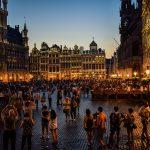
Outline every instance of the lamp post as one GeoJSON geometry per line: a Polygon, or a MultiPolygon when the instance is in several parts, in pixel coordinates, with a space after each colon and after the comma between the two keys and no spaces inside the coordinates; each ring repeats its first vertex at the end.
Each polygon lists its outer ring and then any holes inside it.
{"type": "Polygon", "coordinates": [[[134,72],[133,74],[136,79],[137,73],[138,72],[134,72]]]}
{"type": "Polygon", "coordinates": [[[146,74],[147,78],[149,78],[150,72],[150,70],[146,70],[146,74]]]}

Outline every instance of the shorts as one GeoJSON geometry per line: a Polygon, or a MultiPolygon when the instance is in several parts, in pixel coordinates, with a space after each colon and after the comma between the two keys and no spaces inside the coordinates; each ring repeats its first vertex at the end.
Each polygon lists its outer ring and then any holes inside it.
{"type": "Polygon", "coordinates": [[[99,139],[103,139],[103,135],[106,133],[106,128],[104,128],[98,127],[98,137],[99,139]]]}

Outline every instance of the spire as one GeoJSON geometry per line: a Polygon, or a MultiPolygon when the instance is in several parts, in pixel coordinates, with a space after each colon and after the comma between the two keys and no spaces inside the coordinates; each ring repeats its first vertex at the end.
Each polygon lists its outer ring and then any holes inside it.
{"type": "Polygon", "coordinates": [[[93,36],[93,40],[94,42],[94,38],[93,36]]]}
{"type": "Polygon", "coordinates": [[[24,25],[24,31],[28,31],[26,23],[26,17],[24,17],[25,22],[24,25]]]}
{"type": "Polygon", "coordinates": [[[25,47],[28,47],[28,31],[26,23],[26,22],[25,20],[24,27],[22,32],[23,40],[24,38],[24,43],[25,47]]]}
{"type": "Polygon", "coordinates": [[[6,12],[7,10],[7,8],[8,0],[3,0],[3,7],[6,12]]]}

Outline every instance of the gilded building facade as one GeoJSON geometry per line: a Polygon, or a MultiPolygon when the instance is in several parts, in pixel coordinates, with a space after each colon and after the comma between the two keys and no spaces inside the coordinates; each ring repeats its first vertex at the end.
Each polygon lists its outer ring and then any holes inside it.
{"type": "Polygon", "coordinates": [[[89,78],[97,76],[99,78],[105,78],[106,71],[105,66],[105,51],[97,48],[97,44],[93,41],[90,45],[90,50],[81,50],[76,44],[72,49],[65,46],[62,49],[62,46],[54,45],[50,48],[46,43],[42,43],[41,48],[39,51],[35,46],[33,49],[30,55],[30,72],[34,77],[35,78],[37,77],[46,79],[50,80],[51,79],[60,79],[85,78],[89,78]],[[33,63],[38,61],[35,60],[39,60],[38,63],[33,63]],[[39,67],[37,70],[37,66],[39,67]],[[32,68],[36,68],[36,70],[34,69],[32,68]],[[34,59],[35,61],[32,60],[34,59]]]}
{"type": "Polygon", "coordinates": [[[0,80],[4,82],[13,81],[28,81],[30,76],[29,77],[28,70],[28,60],[29,56],[28,37],[28,30],[26,24],[24,24],[24,28],[21,33],[18,25],[13,28],[8,25],[7,22],[8,11],[7,10],[7,0],[3,0],[1,3],[1,0],[0,1],[0,80]]]}
{"type": "Polygon", "coordinates": [[[143,39],[142,44],[143,42],[143,70],[144,76],[148,76],[147,75],[149,76],[150,72],[150,1],[148,0],[143,0],[142,15],[143,24],[143,28],[142,33],[143,39]]]}
{"type": "Polygon", "coordinates": [[[141,18],[142,10],[142,0],[137,0],[137,4],[135,7],[135,4],[130,1],[132,0],[121,0],[121,6],[120,15],[121,19],[120,28],[120,40],[121,42],[120,46],[118,50],[118,68],[119,74],[123,77],[129,76],[131,77],[136,76],[141,77],[142,75],[142,64],[143,60],[142,55],[142,16],[141,18]]]}

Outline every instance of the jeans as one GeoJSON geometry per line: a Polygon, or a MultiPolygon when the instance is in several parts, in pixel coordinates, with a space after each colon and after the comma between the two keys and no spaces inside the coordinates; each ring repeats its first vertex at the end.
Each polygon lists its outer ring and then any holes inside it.
{"type": "Polygon", "coordinates": [[[3,150],[8,150],[8,149],[9,139],[11,143],[11,150],[15,150],[16,140],[16,131],[14,130],[5,130],[3,134],[3,150]]]}
{"type": "Polygon", "coordinates": [[[22,135],[22,141],[21,150],[23,150],[27,139],[28,146],[28,150],[31,150],[31,146],[32,142],[31,141],[32,135],[22,135]]]}

